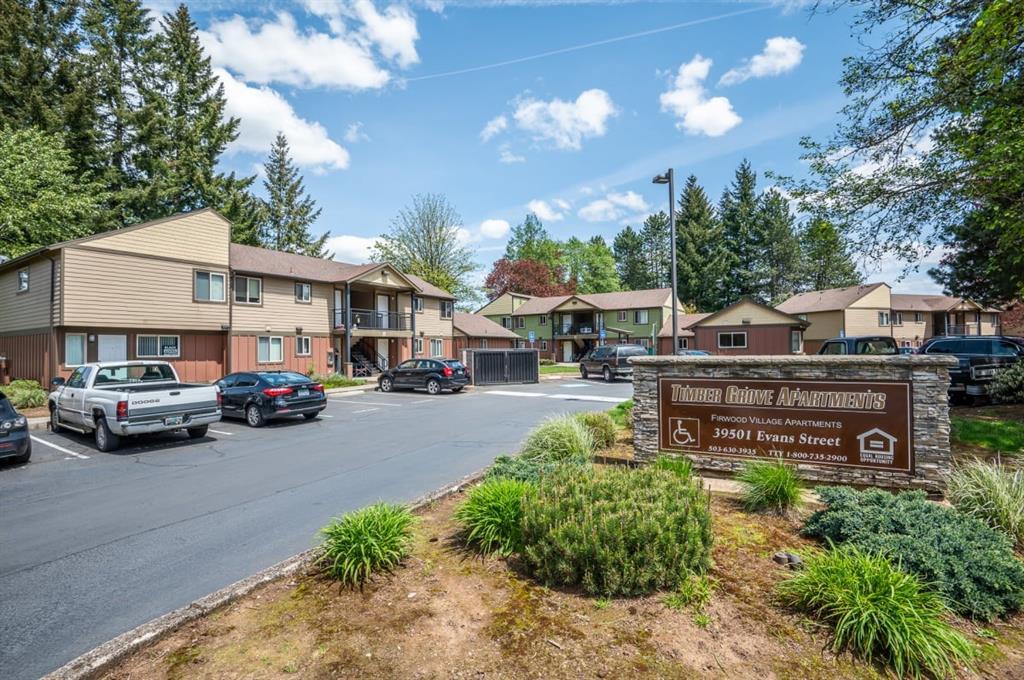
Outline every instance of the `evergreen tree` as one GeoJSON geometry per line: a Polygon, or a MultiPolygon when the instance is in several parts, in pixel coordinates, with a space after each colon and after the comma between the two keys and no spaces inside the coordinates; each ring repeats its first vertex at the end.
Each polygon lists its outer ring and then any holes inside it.
{"type": "Polygon", "coordinates": [[[697,182],[697,178],[691,175],[687,180],[679,200],[677,216],[677,261],[678,297],[682,303],[694,306],[697,310],[714,311],[725,305],[723,286],[732,261],[731,255],[724,246],[722,231],[713,207],[702,187],[697,182]]]}
{"type": "Polygon", "coordinates": [[[315,239],[310,233],[309,228],[319,216],[321,211],[317,208],[314,200],[306,194],[302,177],[291,160],[287,140],[280,131],[276,137],[267,162],[264,166],[266,177],[263,183],[268,195],[264,225],[261,236],[264,247],[276,250],[324,258],[324,243],[329,236],[329,232],[315,239]]]}
{"type": "Polygon", "coordinates": [[[630,226],[626,226],[615,238],[613,244],[614,257],[618,274],[622,288],[626,290],[639,290],[646,287],[648,274],[644,258],[643,240],[640,234],[630,226]]]}
{"type": "Polygon", "coordinates": [[[726,247],[732,257],[731,268],[727,273],[724,300],[727,304],[734,302],[744,295],[754,295],[758,293],[756,284],[757,272],[758,246],[756,236],[758,213],[758,201],[756,191],[756,176],[747,160],[744,160],[736,170],[733,182],[724,192],[719,205],[719,215],[723,228],[723,235],[726,247]]]}
{"type": "Polygon", "coordinates": [[[794,229],[794,220],[785,197],[778,190],[770,189],[760,197],[754,239],[757,255],[755,271],[755,289],[753,296],[766,304],[775,305],[792,295],[800,286],[801,255],[799,242],[794,229]]]}
{"type": "Polygon", "coordinates": [[[640,236],[643,246],[643,260],[647,273],[643,288],[661,288],[670,286],[671,265],[669,219],[666,212],[662,211],[646,217],[640,236]]]}
{"type": "Polygon", "coordinates": [[[800,233],[801,267],[801,278],[800,285],[803,290],[819,290],[851,286],[861,283],[862,279],[852,258],[850,246],[831,222],[821,217],[810,220],[800,233]]]}
{"type": "Polygon", "coordinates": [[[512,228],[511,235],[506,246],[505,259],[512,261],[525,259],[541,262],[554,272],[562,265],[563,254],[560,246],[557,241],[551,239],[539,218],[533,213],[528,213],[522,223],[512,228]]]}

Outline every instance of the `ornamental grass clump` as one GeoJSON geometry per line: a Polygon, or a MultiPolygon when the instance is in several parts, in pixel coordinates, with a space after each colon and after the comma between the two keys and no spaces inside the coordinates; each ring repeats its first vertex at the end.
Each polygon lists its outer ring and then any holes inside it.
{"type": "Polygon", "coordinates": [[[475,546],[484,554],[496,553],[505,556],[520,552],[522,548],[522,531],[523,499],[535,488],[532,483],[505,478],[492,478],[473,488],[464,502],[456,509],[454,517],[463,527],[467,543],[475,546]]]}
{"type": "Polygon", "coordinates": [[[320,547],[320,554],[315,564],[320,567],[330,576],[349,586],[361,585],[375,573],[385,572],[390,573],[409,555],[412,546],[415,518],[406,507],[381,502],[335,519],[321,530],[324,539],[320,547]]]}
{"type": "Polygon", "coordinates": [[[595,451],[595,442],[590,430],[570,414],[547,419],[529,433],[521,451],[521,457],[528,460],[538,460],[552,462],[590,461],[595,451]]]}
{"type": "Polygon", "coordinates": [[[938,591],[952,610],[961,615],[987,620],[1017,612],[1024,606],[1024,564],[1014,555],[1012,542],[1007,536],[954,509],[929,502],[923,490],[894,494],[878,489],[858,491],[845,487],[819,487],[816,492],[826,507],[816,512],[807,520],[803,533],[837,544],[849,544],[869,553],[884,555],[938,591]]]}
{"type": "Polygon", "coordinates": [[[975,658],[976,651],[972,644],[946,622],[947,607],[941,596],[921,582],[918,577],[899,568],[883,556],[864,552],[854,546],[848,545],[807,557],[803,570],[777,586],[782,600],[827,622],[834,627],[833,649],[837,652],[847,650],[869,662],[879,662],[889,667],[898,678],[927,676],[943,678],[954,674],[958,666],[967,665],[975,658]]]}
{"type": "Polygon", "coordinates": [[[669,471],[684,480],[690,480],[693,476],[693,465],[691,460],[687,458],[665,455],[659,455],[652,466],[656,469],[669,471]]]}
{"type": "Polygon", "coordinates": [[[947,498],[958,510],[979,520],[1010,537],[1018,550],[1024,547],[1024,469],[1010,468],[1001,464],[975,460],[956,469],[947,482],[947,498]]]}
{"type": "Polygon", "coordinates": [[[615,445],[617,429],[615,422],[609,414],[604,412],[580,412],[575,415],[575,418],[590,431],[596,447],[601,449],[610,447],[615,445]]]}
{"type": "Polygon", "coordinates": [[[710,568],[712,539],[709,496],[693,481],[682,479],[671,472],[651,468],[559,469],[541,479],[536,490],[524,504],[523,527],[524,561],[536,579],[547,585],[578,586],[589,596],[636,596],[663,589],[674,590],[691,574],[703,574],[710,568]]]}
{"type": "Polygon", "coordinates": [[[801,489],[799,480],[793,468],[780,461],[754,461],[745,464],[735,478],[743,487],[742,503],[746,512],[770,512],[781,515],[798,506],[801,500],[801,489]]]}

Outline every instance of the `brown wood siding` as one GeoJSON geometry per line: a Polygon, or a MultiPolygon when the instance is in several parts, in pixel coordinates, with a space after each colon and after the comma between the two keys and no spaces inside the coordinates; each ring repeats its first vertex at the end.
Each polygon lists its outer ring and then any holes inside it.
{"type": "Polygon", "coordinates": [[[271,334],[253,335],[231,335],[231,368],[229,372],[264,370],[268,371],[279,370],[294,371],[307,374],[311,365],[317,374],[331,373],[332,369],[328,362],[328,353],[332,348],[331,338],[326,335],[321,336],[311,335],[311,356],[295,356],[295,335],[271,334]],[[261,335],[267,335],[283,338],[283,362],[259,363],[257,359],[257,338],[261,335]]]}
{"type": "Polygon", "coordinates": [[[7,375],[11,380],[20,379],[37,380],[45,388],[49,382],[49,353],[50,345],[48,332],[36,332],[38,333],[0,335],[0,356],[6,357],[7,375]]]}
{"type": "Polygon", "coordinates": [[[484,348],[482,341],[486,339],[486,349],[511,349],[515,348],[515,340],[507,338],[486,338],[459,336],[455,336],[453,344],[454,352],[459,353],[465,349],[477,349],[484,348]]]}
{"type": "Polygon", "coordinates": [[[145,330],[122,328],[63,327],[57,334],[58,375],[68,377],[73,369],[65,365],[65,347],[64,336],[68,333],[82,333],[87,335],[86,344],[86,361],[91,362],[98,361],[98,343],[94,340],[90,341],[88,336],[105,335],[126,335],[128,360],[151,360],[166,361],[173,365],[181,380],[185,382],[212,382],[225,375],[225,334],[220,332],[208,333],[184,333],[180,330],[170,329],[145,330]],[[174,335],[179,337],[179,357],[139,357],[137,353],[137,335],[174,335]]]}
{"type": "Polygon", "coordinates": [[[756,326],[714,326],[694,328],[695,337],[691,340],[689,348],[703,350],[719,355],[790,355],[790,332],[795,328],[787,325],[758,325],[756,326]],[[736,349],[718,348],[718,336],[719,332],[745,332],[747,336],[747,347],[736,349]]]}

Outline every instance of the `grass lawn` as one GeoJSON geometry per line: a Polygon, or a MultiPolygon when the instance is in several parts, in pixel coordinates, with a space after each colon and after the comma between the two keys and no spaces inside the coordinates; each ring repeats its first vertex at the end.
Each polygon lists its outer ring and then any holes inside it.
{"type": "Polygon", "coordinates": [[[974,417],[953,416],[951,420],[951,438],[955,444],[985,449],[994,452],[1013,454],[1024,454],[1024,422],[987,417],[978,418],[974,417]]]}
{"type": "Polygon", "coordinates": [[[540,365],[539,370],[541,375],[552,374],[568,374],[572,373],[579,374],[579,368],[577,364],[567,365],[555,364],[553,365],[540,365]]]}

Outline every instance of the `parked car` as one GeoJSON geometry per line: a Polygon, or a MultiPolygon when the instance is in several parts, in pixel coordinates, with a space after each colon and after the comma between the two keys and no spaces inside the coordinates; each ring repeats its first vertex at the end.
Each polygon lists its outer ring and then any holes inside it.
{"type": "Polygon", "coordinates": [[[53,389],[48,398],[51,429],[56,432],[63,428],[86,434],[93,433],[97,448],[104,452],[118,449],[122,436],[185,430],[192,439],[206,436],[208,425],[221,419],[221,395],[217,386],[181,383],[171,363],[157,361],[93,362],[77,367],[68,379],[57,377],[52,382],[53,389]]]}
{"type": "Polygon", "coordinates": [[[19,414],[4,393],[0,392],[0,461],[9,461],[19,464],[28,462],[31,456],[32,446],[26,417],[19,414]]]}
{"type": "Polygon", "coordinates": [[[907,355],[914,354],[915,352],[914,348],[910,347],[899,347],[899,355],[907,355]]]}
{"type": "Polygon", "coordinates": [[[628,361],[628,357],[647,356],[648,352],[643,346],[626,344],[599,346],[580,362],[580,371],[582,379],[587,379],[592,374],[601,375],[606,382],[611,382],[618,377],[632,377],[633,368],[628,361]]]}
{"type": "Polygon", "coordinates": [[[378,387],[382,393],[400,389],[415,389],[422,388],[432,395],[438,394],[446,388],[457,394],[470,382],[465,366],[457,359],[411,359],[401,363],[397,366],[382,373],[378,379],[378,387]]]}
{"type": "Polygon", "coordinates": [[[851,354],[864,355],[898,355],[900,351],[894,339],[888,336],[852,336],[834,338],[827,340],[818,351],[818,355],[847,355],[851,354]]]}
{"type": "Polygon", "coordinates": [[[709,352],[704,350],[688,349],[681,349],[676,352],[676,356],[709,356],[712,354],[709,352]]]}
{"type": "Polygon", "coordinates": [[[283,371],[254,371],[229,374],[216,382],[222,394],[222,413],[224,417],[243,418],[250,427],[262,427],[268,420],[300,415],[310,421],[326,408],[327,402],[323,385],[300,373],[283,371]]]}
{"type": "Polygon", "coordinates": [[[929,355],[948,355],[958,358],[958,366],[950,369],[950,386],[949,391],[952,396],[982,397],[988,394],[990,385],[998,372],[1024,358],[1024,340],[1005,336],[939,336],[928,340],[921,346],[919,353],[929,355]]]}

